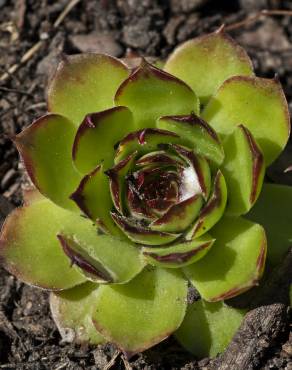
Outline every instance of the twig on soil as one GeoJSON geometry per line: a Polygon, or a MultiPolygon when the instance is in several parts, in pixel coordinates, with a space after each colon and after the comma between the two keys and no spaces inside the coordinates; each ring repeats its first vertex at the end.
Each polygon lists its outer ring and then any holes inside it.
{"type": "Polygon", "coordinates": [[[246,316],[242,324],[224,353],[214,361],[213,368],[217,370],[227,370],[233,368],[239,370],[251,370],[258,366],[259,362],[279,337],[285,328],[287,322],[288,310],[288,290],[292,280],[292,247],[279,265],[273,272],[270,277],[258,292],[252,303],[253,308],[246,316]]]}
{"type": "MultiPolygon", "coordinates": [[[[43,45],[45,41],[46,40],[40,40],[27,51],[21,58],[19,63],[14,64],[8,68],[7,72],[6,72],[0,76],[0,82],[6,81],[11,75],[17,71],[20,66],[24,64],[29,60],[30,60],[32,56],[38,52],[43,45]]],[[[52,27],[56,30],[63,21],[67,15],[80,0],[71,0],[58,17],[54,23],[52,27]]]]}
{"type": "Polygon", "coordinates": [[[34,96],[30,93],[26,91],[10,88],[0,86],[0,91],[3,91],[17,93],[22,95],[26,95],[31,97],[34,96]]]}
{"type": "Polygon", "coordinates": [[[292,16],[292,11],[290,10],[269,10],[265,9],[258,12],[253,15],[248,17],[243,20],[242,21],[227,25],[224,28],[225,31],[228,31],[235,30],[248,25],[255,22],[261,18],[263,17],[270,16],[286,16],[284,15],[292,16]]]}
{"type": "Polygon", "coordinates": [[[113,366],[114,366],[115,363],[117,358],[120,354],[121,353],[118,349],[114,354],[110,361],[107,364],[102,370],[108,370],[113,366]]]}

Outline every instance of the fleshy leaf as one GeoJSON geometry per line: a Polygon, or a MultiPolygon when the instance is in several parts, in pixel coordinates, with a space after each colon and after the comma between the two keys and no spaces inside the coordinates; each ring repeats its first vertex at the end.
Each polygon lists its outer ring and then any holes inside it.
{"type": "Polygon", "coordinates": [[[136,129],[151,127],[155,127],[156,120],[161,116],[168,114],[172,115],[189,114],[193,111],[199,113],[199,101],[193,91],[186,83],[167,73],[149,64],[144,59],[140,66],[132,72],[132,73],[121,85],[117,91],[115,97],[115,101],[116,105],[123,105],[128,107],[133,112],[136,129]]]}
{"type": "Polygon", "coordinates": [[[176,239],[180,236],[180,234],[170,233],[152,230],[146,227],[141,226],[136,224],[129,219],[114,212],[111,212],[112,217],[115,222],[120,228],[128,237],[131,240],[136,243],[147,245],[161,245],[170,243],[176,239]]]}
{"type": "Polygon", "coordinates": [[[94,169],[98,165],[102,163],[105,169],[106,169],[113,165],[113,159],[115,151],[115,146],[125,135],[131,131],[134,131],[134,126],[132,113],[125,107],[120,106],[96,113],[87,114],[82,123],[79,127],[74,141],[73,150],[73,158],[76,168],[82,173],[86,174],[94,169]]]}
{"type": "MultiPolygon", "coordinates": [[[[178,145],[174,144],[170,146],[175,152],[189,164],[189,166],[195,170],[195,175],[196,179],[191,176],[190,181],[191,179],[190,185],[193,189],[197,188],[199,191],[194,193],[200,193],[203,195],[204,199],[208,199],[210,193],[211,187],[211,174],[209,165],[205,157],[196,154],[192,151],[185,147],[178,145]]],[[[190,175],[189,170],[181,176],[188,178],[190,175]]],[[[183,183],[185,180],[183,178],[183,183]]]]}
{"type": "Polygon", "coordinates": [[[151,223],[149,227],[153,230],[163,231],[170,232],[181,232],[185,230],[197,217],[200,211],[201,207],[203,203],[203,199],[201,195],[194,195],[194,196],[174,205],[161,217],[155,221],[151,223]]]}
{"type": "Polygon", "coordinates": [[[280,84],[277,80],[252,77],[237,76],[231,78],[224,82],[217,92],[211,99],[202,113],[202,117],[220,134],[224,136],[230,134],[238,124],[242,124],[249,129],[259,144],[264,154],[266,165],[268,165],[280,154],[287,142],[290,131],[290,122],[287,102],[280,84]]]}
{"type": "Polygon", "coordinates": [[[224,152],[223,147],[219,138],[215,131],[202,119],[194,114],[183,116],[165,116],[158,119],[157,124],[157,128],[174,132],[191,144],[195,152],[204,156],[217,165],[219,165],[223,162],[224,156],[224,152]]]}
{"type": "Polygon", "coordinates": [[[268,244],[268,248],[267,259],[271,265],[279,264],[284,254],[292,244],[292,195],[292,187],[283,185],[271,184],[264,184],[259,198],[255,205],[246,216],[250,220],[260,223],[266,229],[268,244]]]}
{"type": "Polygon", "coordinates": [[[99,295],[93,315],[93,321],[99,332],[109,341],[115,344],[129,357],[150,347],[160,342],[166,338],[179,327],[185,314],[186,307],[187,283],[179,271],[160,269],[153,269],[148,267],[128,284],[117,286],[101,286],[99,289],[99,295]]]}
{"type": "Polygon", "coordinates": [[[259,195],[263,182],[265,170],[264,157],[257,143],[248,129],[241,125],[234,129],[233,133],[229,135],[224,143],[225,156],[225,160],[221,168],[226,181],[228,192],[228,202],[226,210],[229,214],[238,215],[246,213],[255,203],[259,195]]]}
{"type": "Polygon", "coordinates": [[[129,281],[141,271],[145,264],[142,259],[138,248],[129,241],[123,241],[107,235],[97,235],[93,228],[90,231],[79,236],[78,234],[61,232],[57,235],[64,252],[70,259],[72,264],[77,265],[86,278],[98,283],[124,283],[129,281]]]}
{"type": "Polygon", "coordinates": [[[208,235],[205,235],[200,238],[191,241],[187,241],[175,244],[167,247],[147,248],[148,247],[143,248],[143,253],[146,259],[150,264],[167,268],[177,268],[185,266],[193,263],[205,256],[208,251],[211,247],[215,240],[208,235]]]}
{"type": "Polygon", "coordinates": [[[208,357],[214,357],[219,353],[223,352],[231,340],[241,323],[245,314],[245,310],[235,308],[228,306],[222,302],[210,303],[201,300],[195,302],[188,306],[185,318],[182,324],[175,334],[175,336],[182,346],[199,358],[208,357]]]}
{"type": "Polygon", "coordinates": [[[10,214],[4,223],[0,239],[0,258],[3,262],[3,266],[10,272],[26,283],[38,286],[47,289],[66,289],[81,283],[86,280],[75,267],[71,268],[68,259],[61,249],[58,240],[56,236],[59,230],[61,224],[65,228],[77,228],[86,220],[76,213],[70,212],[58,207],[48,200],[42,200],[15,210],[10,214]]]}
{"type": "Polygon", "coordinates": [[[13,139],[23,159],[27,171],[32,181],[39,191],[44,195],[60,206],[71,210],[78,209],[69,197],[72,192],[77,186],[80,180],[80,176],[74,168],[71,157],[71,149],[74,141],[75,129],[74,125],[68,120],[60,115],[53,114],[49,114],[38,119],[31,125],[25,129],[13,139]]]}
{"type": "Polygon", "coordinates": [[[104,338],[98,332],[92,322],[92,314],[98,294],[98,285],[91,282],[87,282],[71,289],[56,293],[51,293],[50,298],[50,306],[53,318],[64,341],[68,342],[83,343],[88,343],[94,345],[100,344],[105,342],[104,338]]]}
{"type": "Polygon", "coordinates": [[[175,50],[168,59],[164,67],[166,71],[180,78],[190,85],[204,105],[215,92],[218,88],[227,78],[237,75],[253,75],[253,70],[251,61],[243,48],[238,45],[234,40],[221,30],[204,36],[195,38],[184,43],[175,50]]]}
{"type": "Polygon", "coordinates": [[[114,96],[117,89],[123,80],[127,78],[130,72],[126,66],[118,60],[110,56],[91,53],[93,54],[85,54],[74,56],[66,56],[64,60],[60,63],[48,89],[48,108],[50,112],[59,113],[70,119],[75,125],[79,126],[86,114],[101,111],[110,108],[114,106],[114,96]]]}
{"type": "Polygon", "coordinates": [[[125,196],[125,179],[128,173],[133,166],[135,158],[137,153],[135,152],[126,158],[118,163],[116,166],[106,171],[105,173],[109,178],[111,197],[116,209],[123,215],[124,207],[123,200],[125,196]]]}
{"type": "Polygon", "coordinates": [[[138,154],[146,154],[150,152],[157,151],[159,143],[160,144],[178,143],[181,142],[181,138],[173,132],[163,130],[155,129],[148,128],[131,133],[121,140],[117,149],[114,161],[116,164],[118,163],[136,150],[138,154]]]}
{"type": "Polygon", "coordinates": [[[267,244],[264,230],[259,224],[255,224],[242,218],[231,218],[225,217],[212,228],[212,235],[216,240],[208,254],[204,258],[192,265],[185,267],[184,270],[187,276],[199,292],[202,298],[211,302],[227,299],[235,296],[247,290],[258,283],[264,269],[267,244]]]}
{"type": "Polygon", "coordinates": [[[97,219],[101,229],[113,235],[120,236],[121,234],[119,230],[112,220],[109,213],[113,206],[112,200],[109,191],[109,180],[103,172],[103,166],[101,165],[82,179],[76,191],[70,196],[72,200],[74,200],[83,213],[95,222],[97,219]]]}
{"type": "Polygon", "coordinates": [[[184,237],[188,240],[196,238],[202,235],[213,227],[221,218],[224,212],[227,200],[227,189],[225,180],[222,173],[219,169],[216,175],[214,181],[213,189],[209,199],[205,206],[201,210],[201,211],[197,220],[184,237]]]}

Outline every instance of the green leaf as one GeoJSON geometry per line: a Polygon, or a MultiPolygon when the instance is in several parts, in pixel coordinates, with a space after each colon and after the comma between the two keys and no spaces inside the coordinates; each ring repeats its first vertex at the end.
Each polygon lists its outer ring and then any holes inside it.
{"type": "Polygon", "coordinates": [[[202,300],[193,303],[189,306],[184,320],[182,324],[175,334],[175,336],[182,346],[199,358],[208,357],[214,357],[219,353],[223,352],[228,345],[241,323],[245,314],[245,310],[238,309],[228,306],[224,302],[209,303],[202,300]]]}
{"type": "Polygon", "coordinates": [[[220,134],[224,136],[230,134],[238,124],[242,124],[249,129],[259,144],[264,154],[266,165],[268,165],[280,154],[287,142],[290,131],[289,113],[286,99],[281,86],[277,80],[267,79],[252,77],[237,76],[226,80],[209,102],[202,113],[202,117],[220,134]]]}
{"type": "Polygon", "coordinates": [[[247,290],[257,284],[263,272],[267,246],[264,229],[259,225],[241,218],[231,218],[225,217],[216,224],[211,233],[216,240],[208,254],[204,258],[192,265],[185,267],[184,270],[187,276],[199,292],[202,298],[208,301],[218,301],[230,298],[239,294],[247,290]]]}
{"type": "Polygon", "coordinates": [[[150,127],[155,127],[156,119],[167,114],[171,115],[190,114],[192,111],[199,112],[199,102],[195,94],[189,86],[182,81],[171,75],[149,64],[144,60],[140,66],[132,72],[132,73],[121,85],[117,91],[115,97],[115,101],[116,105],[123,105],[128,107],[133,112],[136,129],[140,129],[150,127]]]}
{"type": "Polygon", "coordinates": [[[181,143],[182,140],[179,136],[172,132],[163,130],[155,129],[147,129],[141,130],[131,133],[121,140],[118,147],[116,152],[114,161],[116,164],[123,160],[135,151],[139,154],[146,154],[150,152],[157,151],[159,143],[160,144],[181,143]]]}
{"type": "Polygon", "coordinates": [[[73,146],[73,158],[76,168],[82,173],[86,174],[94,169],[98,165],[102,163],[105,169],[106,169],[113,165],[113,160],[115,152],[115,145],[128,133],[134,130],[134,126],[132,113],[125,107],[116,107],[103,111],[87,115],[78,129],[73,146]]]}
{"type": "Polygon", "coordinates": [[[105,174],[109,177],[110,191],[113,203],[116,209],[122,214],[124,213],[124,209],[125,203],[124,205],[125,191],[125,179],[127,175],[132,168],[136,157],[137,152],[134,152],[128,156],[128,157],[121,161],[114,167],[106,171],[105,174]]]}
{"type": "Polygon", "coordinates": [[[61,114],[68,118],[77,126],[81,123],[86,114],[96,112],[110,108],[114,106],[113,98],[118,87],[124,79],[128,78],[129,70],[121,61],[106,55],[91,53],[93,54],[82,54],[75,56],[66,56],[64,60],[60,63],[48,89],[48,107],[49,111],[61,114]]]}
{"type": "Polygon", "coordinates": [[[82,274],[88,279],[98,283],[124,283],[129,281],[141,271],[145,265],[139,250],[135,245],[128,241],[123,241],[107,235],[97,235],[96,230],[86,227],[89,229],[80,230],[76,233],[62,232],[58,233],[58,238],[62,246],[64,253],[68,256],[72,263],[79,267],[82,274]]]}
{"type": "Polygon", "coordinates": [[[152,230],[151,229],[135,223],[135,221],[114,212],[111,212],[111,215],[114,221],[121,230],[127,235],[129,239],[136,243],[147,245],[161,245],[170,243],[177,239],[181,234],[170,233],[152,230]]]}
{"type": "Polygon", "coordinates": [[[180,78],[190,85],[204,105],[224,81],[231,76],[240,75],[253,75],[253,71],[251,61],[243,48],[242,48],[222,30],[204,36],[195,38],[182,44],[171,54],[166,63],[164,69],[168,72],[180,78]]]}
{"type": "Polygon", "coordinates": [[[71,156],[71,150],[73,143],[75,132],[75,127],[70,121],[63,117],[55,114],[49,114],[40,118],[16,136],[14,137],[14,141],[23,159],[27,171],[32,181],[39,191],[44,195],[60,206],[66,208],[73,210],[77,209],[74,203],[68,197],[77,186],[80,180],[80,176],[73,167],[71,156]]]}
{"type": "Polygon", "coordinates": [[[265,167],[264,158],[261,150],[250,131],[242,125],[240,125],[234,129],[233,133],[229,135],[224,143],[225,156],[225,160],[221,168],[227,184],[228,194],[228,201],[226,211],[232,215],[239,215],[247,213],[254,204],[259,196],[263,181],[265,172],[265,167]]]}
{"type": "Polygon", "coordinates": [[[82,179],[76,191],[71,195],[71,199],[73,199],[81,210],[86,215],[94,221],[98,220],[99,225],[103,231],[117,236],[121,236],[120,231],[114,223],[110,215],[110,210],[112,209],[113,205],[109,190],[109,181],[106,175],[104,174],[102,164],[93,171],[82,179]]]}
{"type": "Polygon", "coordinates": [[[284,253],[288,251],[292,244],[292,187],[283,185],[271,184],[264,184],[259,198],[255,205],[246,216],[250,220],[260,223],[266,229],[268,244],[268,249],[267,258],[271,265],[275,265],[279,263],[283,257],[284,253]]]}
{"type": "Polygon", "coordinates": [[[7,270],[18,278],[26,283],[38,286],[47,289],[66,289],[81,283],[86,280],[75,267],[71,267],[68,259],[63,252],[56,236],[61,227],[66,228],[78,228],[81,223],[88,222],[76,213],[70,212],[58,207],[48,200],[42,200],[15,210],[9,215],[4,224],[0,238],[0,257],[3,261],[3,265],[7,270]]]}
{"type": "Polygon", "coordinates": [[[153,230],[163,231],[170,232],[181,232],[185,230],[197,217],[200,211],[201,207],[203,203],[203,197],[200,195],[195,195],[191,197],[172,206],[163,216],[153,222],[148,226],[153,230]]]}
{"type": "Polygon", "coordinates": [[[100,286],[99,291],[98,300],[93,315],[93,321],[99,332],[109,341],[116,344],[128,357],[134,354],[153,346],[166,338],[179,327],[184,317],[186,308],[187,282],[183,278],[179,271],[160,269],[145,268],[137,277],[127,284],[116,286],[100,286]]]}
{"type": "Polygon", "coordinates": [[[105,342],[104,338],[99,334],[92,322],[92,313],[98,294],[98,284],[87,282],[71,289],[56,293],[51,293],[50,298],[50,306],[52,315],[55,322],[62,337],[63,341],[70,342],[81,343],[79,344],[88,343],[94,345],[100,344],[105,342]]]}
{"type": "Polygon", "coordinates": [[[195,152],[207,158],[218,166],[223,162],[224,156],[224,151],[220,139],[216,133],[205,121],[194,114],[186,116],[164,116],[157,120],[157,128],[174,132],[185,140],[191,145],[195,152]]]}
{"type": "Polygon", "coordinates": [[[225,208],[227,200],[227,189],[225,180],[222,173],[219,169],[216,175],[214,181],[212,192],[206,204],[201,210],[198,218],[184,237],[188,240],[194,239],[202,235],[208,231],[220,220],[223,215],[225,208]]]}
{"type": "Polygon", "coordinates": [[[204,257],[214,243],[215,239],[206,234],[200,238],[191,241],[187,241],[172,245],[164,247],[159,247],[155,248],[143,247],[143,253],[147,261],[151,264],[155,266],[160,266],[166,268],[177,268],[185,266],[195,262],[204,257]]]}

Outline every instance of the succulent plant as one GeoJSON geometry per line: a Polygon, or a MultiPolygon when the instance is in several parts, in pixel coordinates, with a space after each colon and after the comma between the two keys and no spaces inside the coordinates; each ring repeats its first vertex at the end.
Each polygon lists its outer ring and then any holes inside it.
{"type": "Polygon", "coordinates": [[[143,59],[139,66],[131,70],[121,61],[107,55],[89,54],[66,57],[60,64],[48,88],[48,113],[13,138],[35,188],[24,193],[24,206],[12,212],[3,226],[0,242],[0,257],[5,268],[24,282],[52,291],[50,300],[53,317],[62,335],[80,342],[98,343],[113,342],[128,356],[151,347],[173,333],[182,325],[176,335],[183,345],[198,355],[214,354],[224,348],[239,325],[244,313],[219,302],[235,296],[256,285],[263,274],[267,249],[266,232],[260,224],[266,225],[272,264],[281,255],[276,246],[279,234],[284,248],[289,231],[273,214],[265,214],[265,207],[271,207],[275,196],[282,203],[292,202],[291,188],[275,185],[263,185],[265,170],[282,151],[289,137],[290,127],[287,104],[279,80],[254,77],[251,61],[245,51],[221,30],[189,41],[176,48],[161,70],[143,59]],[[188,284],[193,284],[202,299],[187,307],[188,284]],[[250,211],[264,188],[258,207],[250,211]],[[222,332],[222,325],[229,329],[222,332]]]}

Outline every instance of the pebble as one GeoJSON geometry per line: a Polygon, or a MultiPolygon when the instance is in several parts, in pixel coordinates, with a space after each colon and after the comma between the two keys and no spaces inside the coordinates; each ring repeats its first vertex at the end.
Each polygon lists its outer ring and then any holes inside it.
{"type": "Polygon", "coordinates": [[[17,177],[17,173],[15,169],[12,168],[6,172],[1,181],[1,187],[2,189],[6,189],[12,184],[13,180],[17,177]]]}

